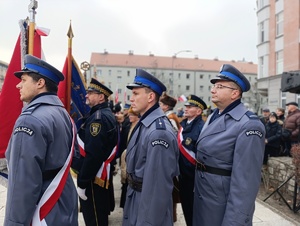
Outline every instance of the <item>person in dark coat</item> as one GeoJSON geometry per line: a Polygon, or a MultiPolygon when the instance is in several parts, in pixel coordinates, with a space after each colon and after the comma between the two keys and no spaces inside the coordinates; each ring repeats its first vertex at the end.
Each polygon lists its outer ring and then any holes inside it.
{"type": "Polygon", "coordinates": [[[182,208],[187,226],[192,226],[193,218],[194,189],[195,169],[195,163],[196,143],[205,122],[202,118],[202,113],[207,107],[206,103],[202,99],[195,95],[190,95],[185,105],[185,109],[184,114],[185,119],[180,123],[182,128],[179,132],[178,137],[178,143],[180,152],[179,163],[180,170],[179,183],[179,191],[182,208]]]}
{"type": "Polygon", "coordinates": [[[86,98],[86,102],[91,108],[89,116],[78,132],[80,139],[84,142],[85,155],[82,166],[77,177],[78,192],[81,208],[86,226],[108,226],[108,216],[113,208],[114,206],[112,177],[112,168],[111,164],[114,159],[117,149],[116,147],[118,139],[118,128],[116,119],[108,104],[108,98],[112,93],[112,91],[94,78],[93,77],[87,90],[86,98]],[[108,169],[110,167],[110,172],[108,169]]]}
{"type": "Polygon", "coordinates": [[[133,108],[129,108],[128,112],[127,112],[129,120],[129,129],[126,134],[127,139],[126,140],[126,145],[125,149],[121,155],[120,160],[121,178],[121,184],[122,184],[121,188],[120,207],[123,208],[124,208],[126,199],[127,188],[128,184],[127,178],[126,167],[126,160],[125,162],[126,154],[126,149],[128,141],[134,128],[138,122],[139,118],[139,114],[138,114],[131,109],[133,108]]]}
{"type": "Polygon", "coordinates": [[[287,156],[291,156],[290,152],[292,145],[297,143],[299,142],[300,132],[300,111],[298,107],[298,103],[294,102],[290,102],[286,104],[288,112],[288,114],[286,118],[285,119],[283,126],[284,129],[288,129],[291,133],[291,135],[288,140],[287,138],[285,141],[285,151],[284,151],[287,156]]]}
{"type": "Polygon", "coordinates": [[[265,147],[265,148],[263,164],[266,165],[268,160],[268,157],[278,157],[280,152],[281,137],[281,133],[282,127],[279,123],[278,121],[278,117],[275,112],[271,112],[273,113],[270,113],[269,119],[266,125],[265,147]]]}

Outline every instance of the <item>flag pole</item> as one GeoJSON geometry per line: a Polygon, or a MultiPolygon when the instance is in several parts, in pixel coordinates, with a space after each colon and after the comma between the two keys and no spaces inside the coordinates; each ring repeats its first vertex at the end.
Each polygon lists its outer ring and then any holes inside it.
{"type": "Polygon", "coordinates": [[[66,96],[66,104],[67,102],[66,109],[69,114],[70,113],[71,103],[71,90],[72,72],[72,39],[74,36],[71,25],[71,20],[70,22],[69,29],[67,34],[68,38],[68,69],[67,82],[66,80],[67,86],[67,93],[70,94],[66,96]]]}
{"type": "Polygon", "coordinates": [[[35,17],[36,11],[35,11],[38,7],[38,2],[35,0],[31,0],[31,1],[28,7],[30,17],[29,20],[30,24],[29,25],[28,44],[28,54],[29,54],[33,55],[34,47],[34,41],[35,23],[35,17]]]}

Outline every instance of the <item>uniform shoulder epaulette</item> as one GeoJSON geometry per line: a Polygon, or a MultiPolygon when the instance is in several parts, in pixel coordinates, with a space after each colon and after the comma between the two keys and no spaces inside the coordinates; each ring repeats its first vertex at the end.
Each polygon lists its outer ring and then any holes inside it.
{"type": "Polygon", "coordinates": [[[31,115],[34,111],[36,109],[42,104],[40,103],[35,105],[34,105],[28,108],[24,111],[20,114],[22,115],[31,115]]]}
{"type": "Polygon", "coordinates": [[[250,111],[247,111],[246,114],[247,115],[249,119],[259,119],[259,117],[254,113],[250,111]]]}
{"type": "Polygon", "coordinates": [[[161,117],[157,119],[156,122],[156,129],[161,130],[166,130],[166,126],[164,121],[162,117],[161,117]]]}
{"type": "Polygon", "coordinates": [[[95,120],[101,120],[101,110],[100,109],[96,111],[95,114],[95,120]]]}

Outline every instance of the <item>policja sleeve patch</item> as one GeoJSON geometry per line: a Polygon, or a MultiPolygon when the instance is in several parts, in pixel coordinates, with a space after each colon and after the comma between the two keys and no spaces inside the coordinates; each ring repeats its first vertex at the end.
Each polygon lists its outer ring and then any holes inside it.
{"type": "Polygon", "coordinates": [[[90,134],[93,136],[97,136],[101,130],[101,124],[99,123],[91,123],[90,128],[90,134]]]}
{"type": "Polygon", "coordinates": [[[31,129],[27,127],[23,126],[20,126],[16,127],[14,131],[14,136],[16,133],[23,132],[31,136],[34,134],[34,131],[31,129]]]}
{"type": "Polygon", "coordinates": [[[245,132],[246,136],[248,136],[255,135],[260,137],[261,139],[263,135],[263,133],[261,131],[257,130],[249,130],[245,132]]]}
{"type": "Polygon", "coordinates": [[[165,140],[159,139],[155,139],[157,140],[153,140],[151,143],[151,144],[153,147],[157,145],[161,145],[165,147],[167,150],[169,146],[169,145],[165,140]]]}

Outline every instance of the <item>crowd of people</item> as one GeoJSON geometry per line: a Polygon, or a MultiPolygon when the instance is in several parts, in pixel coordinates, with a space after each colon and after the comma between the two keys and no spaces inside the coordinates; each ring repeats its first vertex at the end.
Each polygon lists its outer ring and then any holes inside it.
{"type": "Polygon", "coordinates": [[[264,108],[262,112],[263,113],[260,118],[262,122],[265,126],[266,131],[265,142],[265,146],[264,159],[263,163],[266,167],[269,157],[287,156],[291,157],[291,151],[292,145],[298,143],[300,139],[300,135],[299,131],[300,125],[300,111],[298,107],[298,103],[294,102],[290,102],[286,104],[287,114],[285,114],[285,108],[277,108],[276,111],[272,112],[267,108],[264,108]]]}
{"type": "Polygon", "coordinates": [[[5,226],[22,225],[55,225],[74,226],[78,225],[78,209],[82,212],[86,226],[107,226],[109,215],[115,209],[113,179],[116,168],[121,168],[122,195],[120,205],[123,209],[123,226],[172,226],[177,219],[176,206],[181,205],[187,226],[226,225],[252,225],[255,201],[261,180],[261,168],[269,156],[279,155],[281,150],[276,147],[284,144],[287,154],[290,147],[298,138],[300,119],[300,111],[296,102],[287,103],[289,113],[284,120],[284,109],[278,109],[278,114],[264,110],[266,114],[261,118],[247,109],[241,101],[242,95],[250,89],[250,83],[240,71],[231,65],[224,64],[215,78],[211,79],[211,99],[216,108],[213,109],[195,94],[189,95],[183,107],[174,112],[177,100],[168,94],[167,88],[159,79],[142,69],[137,69],[134,81],[126,87],[132,91],[130,102],[122,107],[120,103],[113,104],[110,100],[112,92],[108,87],[93,78],[86,91],[86,103],[92,110],[84,117],[82,125],[77,129],[56,94],[59,82],[65,78],[59,71],[43,60],[27,55],[24,69],[14,74],[20,81],[17,87],[20,91],[21,100],[28,103],[24,108],[15,125],[6,154],[9,170],[5,226]],[[282,127],[291,131],[290,139],[280,142],[282,127]],[[77,184],[74,185],[70,172],[70,167],[77,175],[77,184]]]}

